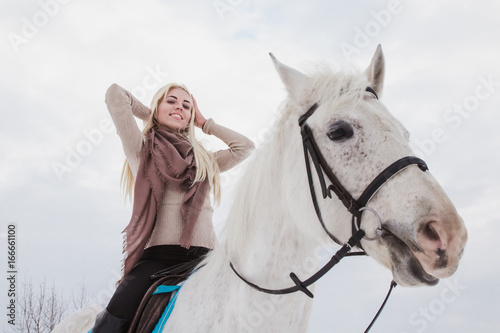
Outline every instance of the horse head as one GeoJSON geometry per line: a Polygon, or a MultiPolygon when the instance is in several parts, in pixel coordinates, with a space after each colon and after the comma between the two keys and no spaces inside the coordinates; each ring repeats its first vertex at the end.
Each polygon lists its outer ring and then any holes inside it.
{"type": "MultiPolygon", "coordinates": [[[[384,82],[385,64],[382,50],[379,45],[370,64],[364,72],[357,71],[336,73],[323,68],[315,73],[307,75],[281,63],[271,54],[275,66],[289,95],[284,106],[285,111],[280,123],[280,140],[290,141],[281,158],[284,164],[282,174],[290,214],[299,230],[315,238],[330,241],[320,224],[310,222],[317,219],[307,187],[308,179],[305,171],[300,132],[297,121],[316,103],[314,113],[307,116],[307,122],[313,137],[329,168],[353,198],[359,198],[368,185],[388,166],[401,158],[414,155],[409,144],[409,132],[388,110],[380,100],[384,82]]],[[[439,278],[447,278],[456,271],[467,239],[467,232],[463,222],[456,209],[442,188],[429,171],[423,171],[413,165],[395,174],[378,189],[367,204],[372,213],[363,211],[361,227],[367,235],[360,243],[368,255],[392,271],[394,279],[398,284],[408,286],[437,284],[439,278]]],[[[340,243],[344,243],[352,236],[351,214],[337,197],[323,199],[319,175],[313,172],[313,181],[318,204],[326,228],[340,243]]]]}

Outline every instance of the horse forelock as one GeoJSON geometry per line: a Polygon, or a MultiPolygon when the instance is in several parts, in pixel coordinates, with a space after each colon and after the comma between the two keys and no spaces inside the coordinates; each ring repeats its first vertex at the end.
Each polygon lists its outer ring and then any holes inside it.
{"type": "Polygon", "coordinates": [[[310,81],[308,85],[312,88],[311,97],[317,99],[327,97],[331,100],[337,100],[345,98],[359,98],[361,93],[366,87],[368,83],[367,77],[359,70],[355,68],[351,68],[341,71],[335,71],[323,65],[319,65],[309,76],[310,81]]]}

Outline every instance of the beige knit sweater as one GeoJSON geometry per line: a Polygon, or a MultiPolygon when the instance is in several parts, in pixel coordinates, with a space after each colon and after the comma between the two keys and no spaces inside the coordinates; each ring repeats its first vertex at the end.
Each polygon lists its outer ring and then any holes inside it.
{"type": "MultiPolygon", "coordinates": [[[[145,139],[135,120],[134,116],[145,121],[148,117],[151,111],[129,92],[117,84],[113,84],[107,89],[105,101],[122,143],[126,158],[135,178],[137,174],[140,161],[140,153],[145,139]]],[[[183,225],[180,209],[184,193],[180,189],[170,188],[166,185],[163,199],[160,205],[155,226],[147,247],[158,245],[178,245],[182,233],[183,225]]],[[[204,133],[216,136],[228,145],[229,149],[213,152],[221,172],[225,171],[233,167],[246,158],[254,148],[253,142],[244,136],[215,123],[212,119],[208,119],[202,129],[204,133]]],[[[213,209],[209,200],[210,192],[209,190],[194,231],[192,246],[202,246],[208,248],[213,248],[215,236],[212,220],[213,209]]]]}

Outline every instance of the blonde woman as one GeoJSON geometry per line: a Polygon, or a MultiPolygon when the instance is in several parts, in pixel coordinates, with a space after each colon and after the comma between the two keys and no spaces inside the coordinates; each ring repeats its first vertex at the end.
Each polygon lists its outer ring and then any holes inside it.
{"type": "Polygon", "coordinates": [[[163,87],[154,95],[150,109],[143,105],[132,94],[116,84],[112,84],[106,94],[106,103],[122,143],[126,158],[122,174],[122,184],[128,197],[133,194],[133,216],[124,231],[124,274],[106,309],[97,316],[92,333],[126,332],[143,296],[152,283],[150,276],[163,269],[199,258],[207,253],[214,245],[215,235],[212,223],[213,210],[209,199],[211,191],[216,203],[220,198],[220,188],[219,173],[231,168],[246,158],[254,148],[253,142],[244,136],[217,124],[211,119],[206,120],[197,106],[196,101],[185,86],[180,84],[170,84],[163,87]],[[201,128],[204,133],[216,136],[227,144],[229,148],[212,153],[205,150],[195,137],[195,127],[201,128]],[[134,116],[146,122],[143,132],[138,127],[134,116]]]}

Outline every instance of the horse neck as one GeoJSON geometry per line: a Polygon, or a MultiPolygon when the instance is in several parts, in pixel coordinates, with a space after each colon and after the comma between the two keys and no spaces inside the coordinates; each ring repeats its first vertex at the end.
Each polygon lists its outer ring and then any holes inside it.
{"type": "Polygon", "coordinates": [[[292,156],[302,156],[300,151],[302,147],[300,138],[284,131],[275,133],[275,139],[260,148],[249,165],[240,182],[232,209],[229,215],[226,230],[225,248],[229,257],[242,272],[248,276],[255,276],[260,281],[272,286],[274,283],[282,287],[290,283],[289,274],[291,270],[300,270],[305,260],[314,260],[312,256],[314,245],[311,238],[305,237],[296,223],[290,209],[290,193],[286,193],[288,177],[283,166],[305,162],[301,161],[292,161],[292,156]]]}

